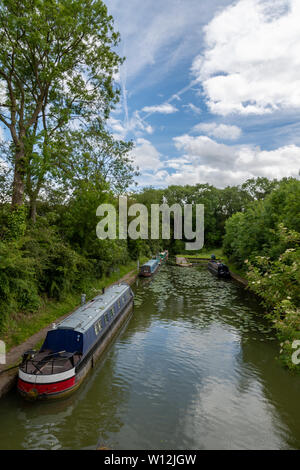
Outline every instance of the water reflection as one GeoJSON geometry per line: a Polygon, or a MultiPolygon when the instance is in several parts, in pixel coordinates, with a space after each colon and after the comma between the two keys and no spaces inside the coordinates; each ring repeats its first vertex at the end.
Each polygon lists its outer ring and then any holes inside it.
{"type": "Polygon", "coordinates": [[[202,268],[163,267],[151,281],[140,280],[135,289],[135,311],[132,317],[78,392],[67,400],[49,404],[27,404],[13,393],[0,402],[1,429],[0,434],[1,448],[67,448],[71,449],[105,447],[113,449],[227,449],[247,448],[260,449],[269,448],[273,449],[300,448],[300,409],[298,402],[300,379],[282,368],[275,360],[278,345],[270,326],[264,321],[261,308],[255,298],[234,283],[218,279],[202,268]]]}

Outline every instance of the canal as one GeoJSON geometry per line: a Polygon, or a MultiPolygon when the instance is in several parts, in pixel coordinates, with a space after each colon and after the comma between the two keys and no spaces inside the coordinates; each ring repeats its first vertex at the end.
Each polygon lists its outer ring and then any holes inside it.
{"type": "Polygon", "coordinates": [[[100,446],[114,449],[300,449],[300,378],[283,369],[275,359],[279,346],[269,325],[262,318],[262,309],[254,297],[232,281],[218,280],[204,268],[187,268],[164,266],[152,280],[138,280],[135,286],[135,306],[134,313],[78,391],[69,398],[51,403],[26,403],[13,391],[0,401],[0,449],[94,449],[100,446]]]}

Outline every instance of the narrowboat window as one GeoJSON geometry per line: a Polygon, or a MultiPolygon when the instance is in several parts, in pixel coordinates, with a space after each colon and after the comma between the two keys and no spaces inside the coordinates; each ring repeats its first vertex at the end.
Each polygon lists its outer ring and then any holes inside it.
{"type": "Polygon", "coordinates": [[[112,307],[111,311],[111,315],[113,318],[114,314],[114,309],[112,307]]]}
{"type": "Polygon", "coordinates": [[[101,321],[99,320],[95,325],[94,327],[96,335],[98,335],[102,328],[101,321]]]}
{"type": "Polygon", "coordinates": [[[121,305],[120,304],[120,300],[118,300],[118,306],[119,310],[121,305]]]}
{"type": "Polygon", "coordinates": [[[105,314],[105,321],[108,325],[109,322],[109,319],[108,314],[105,314]]]}

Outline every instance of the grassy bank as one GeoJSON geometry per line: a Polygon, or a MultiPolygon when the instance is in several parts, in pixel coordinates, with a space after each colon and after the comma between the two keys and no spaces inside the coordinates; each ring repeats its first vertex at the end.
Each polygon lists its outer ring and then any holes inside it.
{"type": "MultiPolygon", "coordinates": [[[[7,350],[8,351],[13,347],[18,345],[24,342],[31,336],[58,319],[62,316],[67,314],[79,306],[81,298],[81,293],[70,293],[61,301],[56,301],[49,299],[44,299],[40,308],[35,313],[24,313],[20,312],[11,315],[6,323],[5,328],[1,335],[1,339],[5,341],[7,350]]],[[[130,263],[122,266],[109,276],[96,281],[89,286],[85,291],[88,300],[101,293],[102,289],[117,281],[130,272],[134,270],[137,274],[137,263],[134,261],[130,263]]],[[[142,258],[139,262],[143,263],[147,260],[142,258]]]]}
{"type": "Polygon", "coordinates": [[[203,258],[210,259],[211,255],[214,254],[218,259],[222,259],[223,255],[222,250],[222,248],[215,248],[209,249],[203,248],[203,249],[197,252],[191,251],[186,251],[185,253],[177,254],[176,256],[182,257],[193,258],[203,258]]]}

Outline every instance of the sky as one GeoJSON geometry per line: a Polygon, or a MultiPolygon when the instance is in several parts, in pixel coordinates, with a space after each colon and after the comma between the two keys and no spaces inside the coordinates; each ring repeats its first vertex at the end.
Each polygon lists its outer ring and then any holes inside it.
{"type": "Polygon", "coordinates": [[[138,186],[166,187],[174,183],[178,185],[208,183],[220,188],[240,184],[252,177],[281,178],[287,176],[300,177],[300,0],[162,0],[105,0],[109,13],[114,17],[115,29],[122,36],[117,52],[126,59],[115,79],[121,91],[121,101],[111,115],[109,125],[114,137],[133,141],[135,145],[132,156],[140,171],[138,186]]]}

